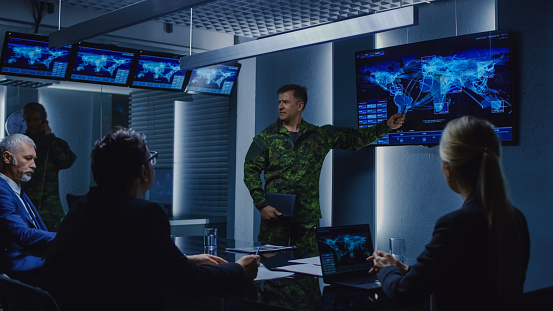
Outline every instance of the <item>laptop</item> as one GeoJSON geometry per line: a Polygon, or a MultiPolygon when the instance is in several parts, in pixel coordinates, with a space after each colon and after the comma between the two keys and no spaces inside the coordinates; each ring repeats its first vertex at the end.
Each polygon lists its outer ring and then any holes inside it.
{"type": "Polygon", "coordinates": [[[326,227],[317,227],[316,232],[317,242],[323,278],[324,283],[340,286],[344,286],[362,289],[372,289],[382,287],[376,276],[368,273],[374,263],[365,260],[374,252],[370,230],[368,223],[363,225],[357,225],[326,227]]]}

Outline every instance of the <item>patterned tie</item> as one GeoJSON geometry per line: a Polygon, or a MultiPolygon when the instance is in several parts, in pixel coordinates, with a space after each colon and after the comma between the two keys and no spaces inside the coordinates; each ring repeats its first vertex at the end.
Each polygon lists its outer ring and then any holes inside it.
{"type": "Polygon", "coordinates": [[[28,198],[21,189],[21,195],[20,195],[24,203],[26,211],[27,211],[34,225],[37,229],[41,229],[40,228],[36,219],[36,216],[33,211],[29,202],[28,198]]]}

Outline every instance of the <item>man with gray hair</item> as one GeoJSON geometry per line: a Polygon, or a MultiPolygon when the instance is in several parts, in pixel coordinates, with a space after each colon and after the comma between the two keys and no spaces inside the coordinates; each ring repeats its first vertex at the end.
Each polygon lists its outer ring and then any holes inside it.
{"type": "Polygon", "coordinates": [[[36,148],[33,140],[23,134],[14,134],[4,138],[0,142],[0,267],[0,273],[4,273],[13,278],[36,286],[43,261],[40,255],[45,253],[50,243],[55,238],[55,233],[48,231],[38,212],[27,196],[22,190],[21,182],[29,181],[35,169],[36,148]]]}

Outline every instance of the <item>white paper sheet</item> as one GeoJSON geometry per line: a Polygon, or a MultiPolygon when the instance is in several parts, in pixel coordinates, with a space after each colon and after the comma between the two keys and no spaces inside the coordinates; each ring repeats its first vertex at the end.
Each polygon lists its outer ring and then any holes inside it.
{"type": "Polygon", "coordinates": [[[320,265],[308,264],[297,264],[293,265],[284,266],[276,268],[276,269],[286,271],[297,273],[306,274],[315,276],[322,277],[322,270],[320,265]]]}
{"type": "Polygon", "coordinates": [[[288,277],[293,276],[294,273],[290,272],[280,271],[272,271],[267,269],[264,265],[260,265],[258,269],[258,272],[257,277],[253,280],[255,281],[259,281],[275,279],[288,277]]]}
{"type": "Polygon", "coordinates": [[[308,264],[319,265],[320,267],[320,258],[319,256],[315,256],[315,257],[304,258],[300,259],[295,259],[287,261],[290,263],[303,264],[308,264]]]}

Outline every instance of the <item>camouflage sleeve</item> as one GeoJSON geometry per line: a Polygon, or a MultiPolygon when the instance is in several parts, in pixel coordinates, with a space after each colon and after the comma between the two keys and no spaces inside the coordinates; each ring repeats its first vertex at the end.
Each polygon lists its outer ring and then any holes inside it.
{"type": "Polygon", "coordinates": [[[244,182],[249,191],[255,205],[257,209],[260,209],[268,205],[268,204],[265,198],[264,191],[262,187],[261,173],[266,168],[266,160],[267,146],[263,139],[259,136],[256,136],[253,141],[247,153],[244,164],[244,182]]]}
{"type": "Polygon", "coordinates": [[[324,127],[329,137],[330,143],[333,149],[357,150],[369,145],[380,138],[391,130],[387,124],[387,120],[382,122],[372,127],[357,129],[342,127],[337,127],[330,125],[325,125],[324,127]]]}
{"type": "Polygon", "coordinates": [[[60,138],[58,138],[52,134],[47,134],[53,136],[49,138],[52,140],[49,144],[48,161],[54,165],[58,170],[62,169],[66,169],[70,167],[76,159],[76,155],[71,151],[69,146],[67,142],[60,138]]]}

